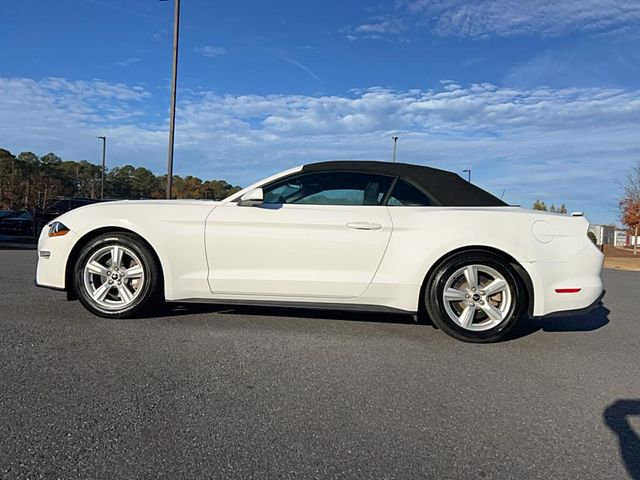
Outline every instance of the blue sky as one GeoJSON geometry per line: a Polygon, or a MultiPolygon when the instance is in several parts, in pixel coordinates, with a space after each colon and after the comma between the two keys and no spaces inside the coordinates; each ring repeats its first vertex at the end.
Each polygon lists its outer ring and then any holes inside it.
{"type": "MultiPolygon", "coordinates": [[[[222,179],[243,185],[289,166],[326,159],[389,159],[392,135],[399,135],[399,160],[460,171],[471,167],[475,182],[514,203],[529,206],[536,198],[585,211],[593,222],[616,221],[616,203],[625,171],[640,158],[640,3],[635,0],[483,0],[327,1],[317,2],[275,1],[214,2],[202,0],[183,0],[175,173],[222,179]]],[[[153,0],[60,0],[56,2],[25,0],[3,5],[4,23],[0,36],[0,145],[16,153],[27,150],[42,154],[53,151],[67,159],[99,160],[100,146],[95,134],[109,136],[108,165],[134,164],[165,172],[171,56],[173,2],[153,0]]]]}

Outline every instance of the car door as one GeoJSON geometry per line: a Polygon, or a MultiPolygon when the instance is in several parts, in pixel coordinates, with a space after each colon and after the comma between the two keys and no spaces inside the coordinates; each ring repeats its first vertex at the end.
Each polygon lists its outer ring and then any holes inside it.
{"type": "Polygon", "coordinates": [[[382,259],[392,231],[392,223],[386,207],[381,205],[393,179],[387,176],[353,172],[317,172],[304,174],[297,174],[264,187],[264,203],[254,206],[242,206],[238,203],[224,204],[214,209],[207,219],[205,236],[209,269],[209,282],[212,292],[217,295],[232,295],[325,298],[347,298],[360,296],[371,282],[382,259]]]}

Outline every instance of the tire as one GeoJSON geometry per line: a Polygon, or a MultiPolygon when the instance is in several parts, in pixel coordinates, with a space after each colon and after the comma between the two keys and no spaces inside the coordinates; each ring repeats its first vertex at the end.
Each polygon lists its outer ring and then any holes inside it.
{"type": "Polygon", "coordinates": [[[101,234],[89,242],[81,250],[74,267],[73,284],[77,297],[84,307],[95,315],[107,318],[131,318],[147,313],[161,303],[161,294],[162,276],[159,264],[153,251],[144,241],[134,234],[119,232],[101,234]]]}
{"type": "Polygon", "coordinates": [[[504,340],[520,320],[527,304],[527,294],[523,281],[512,265],[499,255],[479,250],[473,250],[458,254],[445,260],[435,268],[426,285],[425,292],[425,307],[429,317],[435,325],[452,337],[462,341],[476,343],[489,343],[504,340]]]}

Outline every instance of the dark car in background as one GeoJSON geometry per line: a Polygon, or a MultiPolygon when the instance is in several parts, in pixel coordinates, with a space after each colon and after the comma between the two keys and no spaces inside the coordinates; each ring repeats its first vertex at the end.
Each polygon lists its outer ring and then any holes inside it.
{"type": "Polygon", "coordinates": [[[27,211],[14,211],[0,217],[0,233],[7,235],[26,236],[34,236],[33,224],[34,225],[32,212],[27,211]]]}
{"type": "Polygon", "coordinates": [[[57,217],[67,212],[76,208],[98,202],[101,200],[82,198],[55,198],[46,202],[44,208],[31,211],[26,211],[0,210],[0,234],[12,236],[23,236],[37,237],[43,228],[49,223],[57,217]]]}
{"type": "Polygon", "coordinates": [[[13,213],[15,213],[15,211],[11,210],[0,210],[0,220],[5,217],[13,213]]]}

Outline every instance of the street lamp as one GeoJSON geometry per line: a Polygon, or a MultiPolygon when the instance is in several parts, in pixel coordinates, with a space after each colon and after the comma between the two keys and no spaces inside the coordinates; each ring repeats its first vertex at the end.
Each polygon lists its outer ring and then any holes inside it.
{"type": "Polygon", "coordinates": [[[399,137],[397,136],[392,136],[393,144],[393,149],[392,162],[394,163],[396,162],[397,152],[397,144],[399,137]]]}
{"type": "Polygon", "coordinates": [[[471,169],[465,169],[461,171],[468,173],[466,174],[468,174],[468,178],[467,179],[470,184],[471,180],[471,169]]]}
{"type": "Polygon", "coordinates": [[[98,136],[95,138],[101,139],[102,141],[102,159],[101,182],[101,189],[100,198],[103,199],[104,195],[104,180],[105,174],[106,152],[106,143],[107,137],[105,136],[98,136]]]}
{"type": "Polygon", "coordinates": [[[171,200],[172,192],[173,162],[174,148],[175,114],[178,59],[179,26],[180,8],[180,0],[174,0],[174,25],[173,48],[172,80],[171,87],[170,125],[169,126],[169,142],[167,168],[167,198],[171,200]]]}

